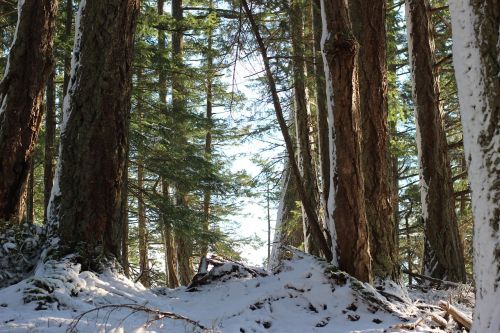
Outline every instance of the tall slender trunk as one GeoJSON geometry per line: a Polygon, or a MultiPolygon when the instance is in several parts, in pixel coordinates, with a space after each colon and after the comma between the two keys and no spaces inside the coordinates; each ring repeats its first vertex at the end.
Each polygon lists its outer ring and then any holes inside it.
{"type": "MultiPolygon", "coordinates": [[[[208,124],[208,128],[205,137],[205,156],[208,161],[211,161],[212,157],[212,132],[213,110],[213,83],[215,72],[213,64],[213,29],[209,27],[207,46],[207,70],[206,93],[206,119],[208,124]]],[[[204,230],[208,233],[210,225],[211,203],[211,188],[205,188],[203,195],[204,230]]],[[[206,257],[209,248],[208,243],[203,243],[201,251],[201,256],[206,257]]],[[[209,8],[213,10],[213,0],[210,0],[209,8]]]]}
{"type": "Polygon", "coordinates": [[[500,71],[500,52],[499,43],[500,13],[498,0],[473,1],[469,0],[460,1],[452,0],[450,6],[453,36],[453,56],[464,135],[464,145],[472,194],[472,206],[474,221],[474,273],[476,289],[476,300],[471,333],[494,332],[500,331],[500,320],[498,304],[500,297],[500,171],[499,167],[500,137],[500,82],[498,78],[500,71]]]}
{"type": "Polygon", "coordinates": [[[265,69],[266,76],[272,97],[273,104],[280,129],[283,136],[290,163],[292,174],[296,181],[297,185],[297,189],[301,203],[312,227],[312,233],[314,234],[315,240],[319,245],[320,251],[326,258],[329,261],[333,259],[332,251],[323,233],[315,207],[311,204],[310,199],[306,194],[306,191],[294,153],[293,145],[283,113],[274,77],[272,72],[268,55],[258,26],[248,5],[247,0],[242,0],[242,5],[250,24],[261,54],[265,69]]]}
{"type": "Polygon", "coordinates": [[[422,206],[422,216],[425,228],[424,273],[433,277],[455,281],[465,281],[465,271],[463,251],[455,214],[453,189],[450,166],[447,151],[447,144],[439,102],[439,89],[434,71],[434,48],[432,28],[430,21],[429,4],[427,0],[406,0],[406,16],[408,31],[408,43],[412,80],[412,88],[417,131],[417,144],[420,168],[420,191],[422,206]]]}
{"type": "MultiPolygon", "coordinates": [[[[64,38],[65,42],[69,42],[71,37],[73,18],[73,0],[66,0],[65,13],[64,38]]],[[[64,67],[63,90],[63,96],[66,94],[69,83],[71,67],[71,52],[67,52],[64,56],[64,67]]]]}
{"type": "Polygon", "coordinates": [[[80,2],[79,16],[72,61],[72,73],[65,102],[60,150],[56,180],[49,205],[49,224],[57,231],[62,243],[62,252],[72,252],[77,251],[80,255],[84,269],[101,269],[103,257],[120,259],[122,233],[121,216],[123,182],[126,162],[127,128],[130,105],[133,39],[139,7],[139,0],[97,0],[80,2]],[[94,29],[96,22],[100,22],[105,29],[94,29]]]}
{"type": "Polygon", "coordinates": [[[350,0],[350,16],[356,18],[353,22],[353,31],[359,46],[357,61],[359,86],[359,101],[362,136],[362,167],[364,179],[365,205],[366,213],[370,234],[370,252],[373,260],[372,265],[373,276],[382,280],[388,278],[397,280],[399,276],[396,235],[396,227],[392,217],[391,164],[389,153],[389,142],[386,63],[386,31],[385,26],[386,0],[350,0]]]}
{"type": "MultiPolygon", "coordinates": [[[[175,288],[179,286],[179,281],[177,277],[175,263],[175,250],[173,237],[172,232],[172,228],[170,224],[166,221],[166,217],[167,216],[163,215],[162,228],[162,236],[164,245],[165,259],[166,281],[168,288],[175,288]]],[[[168,183],[164,180],[162,180],[162,193],[165,200],[170,200],[169,193],[169,187],[168,183]]]]}
{"type": "Polygon", "coordinates": [[[328,208],[331,230],[336,233],[340,268],[363,281],[371,281],[371,261],[369,249],[369,238],[368,225],[365,214],[364,187],[361,165],[360,127],[356,60],[358,45],[353,35],[347,6],[345,0],[322,0],[322,12],[323,26],[322,48],[327,86],[327,101],[329,124],[330,152],[331,165],[330,172],[330,186],[328,208]]]}
{"type": "MultiPolygon", "coordinates": [[[[309,197],[309,203],[313,209],[318,210],[318,205],[316,179],[311,150],[311,144],[309,134],[310,119],[309,118],[309,104],[306,85],[306,70],[304,58],[305,57],[304,44],[303,21],[303,2],[299,0],[292,0],[290,11],[291,32],[293,53],[293,73],[295,124],[297,143],[297,158],[299,167],[307,197],[309,197]]],[[[304,243],[305,251],[315,255],[319,255],[320,251],[314,237],[311,224],[302,206],[302,213],[304,236],[304,243]]]]}
{"type": "Polygon", "coordinates": [[[150,287],[149,261],[148,248],[148,235],[147,224],[146,209],[144,199],[144,165],[143,159],[139,156],[137,163],[137,177],[138,181],[137,185],[138,195],[137,193],[138,207],[138,223],[139,245],[139,265],[141,273],[142,274],[140,280],[142,284],[146,287],[150,287]]]}
{"type": "Polygon", "coordinates": [[[48,216],[48,211],[47,209],[52,189],[54,174],[55,158],[56,119],[56,108],[55,104],[56,98],[56,90],[54,78],[55,72],[53,71],[49,77],[47,84],[46,99],[45,132],[44,166],[44,220],[46,224],[48,216]]]}
{"type": "Polygon", "coordinates": [[[314,33],[314,70],[316,85],[316,99],[318,135],[319,167],[321,198],[321,204],[325,213],[329,195],[330,179],[330,161],[329,144],[328,121],[328,110],[326,104],[326,94],[325,75],[321,48],[322,22],[321,15],[321,0],[313,0],[313,20],[312,18],[314,33]]]}
{"type": "Polygon", "coordinates": [[[22,190],[26,185],[28,178],[30,159],[34,151],[42,118],[42,105],[45,86],[53,67],[52,49],[58,0],[41,0],[37,1],[18,1],[18,19],[15,39],[10,51],[4,77],[0,83],[0,220],[17,219],[22,190]]]}
{"type": "Polygon", "coordinates": [[[26,212],[26,221],[31,224],[33,224],[35,220],[34,207],[34,198],[35,176],[35,160],[34,155],[33,155],[30,160],[30,166],[28,183],[27,188],[26,212]]]}
{"type": "MultiPolygon", "coordinates": [[[[179,71],[177,75],[173,75],[172,82],[172,108],[174,113],[184,113],[186,106],[185,75],[183,61],[184,50],[183,27],[183,0],[173,0],[171,4],[172,12],[172,16],[176,23],[174,31],[172,33],[172,59],[179,71]]],[[[191,262],[192,249],[191,242],[185,232],[177,230],[175,236],[179,277],[181,285],[188,285],[193,274],[191,262]]],[[[180,184],[175,184],[176,188],[176,204],[183,208],[188,206],[187,197],[187,189],[183,188],[180,184]]],[[[182,144],[185,144],[185,138],[180,138],[182,144]]]]}
{"type": "MultiPolygon", "coordinates": [[[[121,264],[124,270],[124,274],[128,277],[130,276],[130,269],[128,248],[129,238],[129,230],[128,207],[128,168],[129,162],[128,157],[125,163],[125,171],[123,175],[123,187],[121,195],[121,213],[120,220],[122,237],[121,244],[121,264]]],[[[128,143],[126,150],[127,151],[126,156],[130,155],[129,154],[129,145],[128,143]]]]}

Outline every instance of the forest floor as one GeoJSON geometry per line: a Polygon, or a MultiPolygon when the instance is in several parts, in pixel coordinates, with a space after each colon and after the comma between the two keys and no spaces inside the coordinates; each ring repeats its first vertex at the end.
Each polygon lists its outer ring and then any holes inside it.
{"type": "Polygon", "coordinates": [[[304,332],[462,332],[462,328],[449,318],[447,326],[441,329],[431,320],[430,311],[436,311],[438,300],[449,300],[467,314],[471,315],[473,295],[462,290],[430,291],[409,291],[394,285],[387,285],[381,290],[360,282],[316,258],[296,251],[290,251],[288,259],[284,260],[274,273],[267,272],[232,262],[226,262],[210,270],[207,276],[191,288],[182,287],[175,289],[161,288],[147,289],[118,273],[109,271],[102,274],[79,271],[79,266],[72,265],[69,261],[45,263],[44,267],[38,267],[33,277],[6,288],[0,290],[0,332],[215,332],[304,332]]]}

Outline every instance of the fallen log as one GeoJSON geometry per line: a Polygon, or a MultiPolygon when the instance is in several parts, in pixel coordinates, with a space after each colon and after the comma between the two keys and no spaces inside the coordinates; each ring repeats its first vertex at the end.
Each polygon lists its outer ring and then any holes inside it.
{"type": "Polygon", "coordinates": [[[426,280],[438,285],[439,286],[444,285],[442,286],[447,286],[456,288],[462,286],[462,284],[450,281],[443,280],[431,277],[414,272],[407,270],[402,270],[402,272],[418,279],[422,280],[426,280]]]}
{"type": "Polygon", "coordinates": [[[468,330],[470,331],[470,329],[472,325],[472,319],[467,315],[455,307],[453,306],[448,302],[441,300],[440,302],[439,300],[439,305],[446,313],[450,314],[455,321],[460,324],[468,330]]]}

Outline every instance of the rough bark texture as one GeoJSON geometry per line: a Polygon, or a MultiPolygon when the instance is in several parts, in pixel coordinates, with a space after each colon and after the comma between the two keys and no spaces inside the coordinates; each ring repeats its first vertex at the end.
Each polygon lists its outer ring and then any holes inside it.
{"type": "Polygon", "coordinates": [[[126,159],[128,111],[130,106],[133,38],[139,7],[139,0],[89,0],[80,3],[79,22],[76,33],[72,64],[72,73],[65,102],[60,152],[55,183],[50,203],[50,224],[57,228],[63,246],[69,251],[76,251],[80,253],[84,262],[94,269],[99,269],[102,256],[120,259],[121,239],[121,203],[126,159]]]}
{"type": "Polygon", "coordinates": [[[398,275],[398,266],[396,240],[396,226],[392,218],[392,193],[390,183],[391,176],[390,171],[388,115],[386,64],[385,0],[350,0],[350,16],[356,18],[353,22],[353,30],[359,45],[359,51],[357,60],[359,87],[359,101],[362,135],[362,167],[364,179],[365,201],[366,215],[370,232],[370,251],[372,258],[372,266],[373,276],[380,279],[391,278],[397,281],[398,275]]]}
{"type": "MultiPolygon", "coordinates": [[[[312,157],[309,133],[310,122],[309,117],[309,104],[306,85],[306,70],[305,61],[303,23],[303,11],[304,7],[302,1],[298,0],[292,0],[290,10],[291,34],[293,53],[293,63],[294,109],[297,146],[297,156],[298,164],[306,193],[305,193],[314,209],[318,209],[318,202],[317,185],[312,157]]],[[[311,224],[303,208],[303,212],[302,216],[304,236],[304,248],[307,253],[319,255],[320,251],[318,245],[314,238],[311,224]]]]}
{"type": "Polygon", "coordinates": [[[260,33],[259,28],[254,18],[247,1],[242,0],[242,6],[249,21],[254,35],[258,44],[259,50],[261,54],[265,69],[266,76],[272,97],[273,104],[280,129],[284,139],[286,148],[290,162],[293,177],[296,178],[298,194],[304,210],[310,222],[314,236],[320,250],[327,260],[330,261],[334,258],[330,247],[324,235],[317,215],[316,208],[311,204],[310,199],[307,195],[294,153],[291,137],[288,131],[288,127],[283,115],[283,112],[278,94],[274,77],[271,68],[267,51],[260,33]]]}
{"type": "Polygon", "coordinates": [[[53,183],[55,162],[55,157],[56,117],[56,109],[55,105],[56,97],[56,90],[54,78],[56,72],[52,72],[47,83],[46,100],[45,130],[44,166],[44,220],[46,223],[48,216],[48,211],[47,209],[50,198],[53,183]]]}
{"type": "Polygon", "coordinates": [[[441,279],[453,281],[465,281],[465,271],[463,251],[454,210],[454,199],[450,167],[447,151],[447,144],[441,111],[439,105],[439,93],[437,83],[437,79],[433,70],[434,60],[434,48],[429,13],[429,4],[427,0],[406,0],[406,7],[409,53],[413,86],[412,88],[417,131],[417,144],[420,168],[420,190],[422,206],[422,216],[425,228],[424,271],[425,275],[441,279]]]}
{"type": "Polygon", "coordinates": [[[472,202],[474,221],[474,273],[476,288],[476,302],[471,333],[500,332],[500,309],[497,304],[500,297],[500,83],[499,79],[500,69],[500,39],[499,35],[500,21],[500,2],[496,0],[469,0],[459,1],[449,1],[453,32],[453,55],[461,112],[461,117],[464,130],[464,145],[472,194],[472,202]]]}
{"type": "Polygon", "coordinates": [[[330,183],[330,166],[329,145],[328,122],[328,110],[326,104],[326,94],[325,75],[321,48],[322,22],[321,15],[321,0],[314,0],[313,5],[313,15],[314,45],[314,52],[316,91],[316,105],[318,133],[319,166],[320,178],[321,203],[325,212],[328,200],[330,183]]]}
{"type": "Polygon", "coordinates": [[[327,79],[327,103],[329,114],[329,130],[331,156],[333,156],[330,172],[331,180],[328,213],[331,217],[335,227],[339,265],[341,269],[363,281],[371,281],[371,260],[369,251],[368,226],[365,214],[363,177],[361,167],[360,126],[359,121],[359,108],[357,102],[358,92],[355,62],[358,46],[351,29],[351,25],[346,2],[342,0],[322,0],[322,15],[324,27],[324,32],[322,49],[325,67],[325,75],[327,79]]]}
{"type": "Polygon", "coordinates": [[[42,117],[42,105],[45,86],[53,67],[52,51],[58,0],[19,1],[17,30],[14,42],[10,50],[7,66],[4,77],[0,84],[0,220],[16,219],[20,207],[19,202],[28,177],[30,158],[34,150],[42,117]]]}

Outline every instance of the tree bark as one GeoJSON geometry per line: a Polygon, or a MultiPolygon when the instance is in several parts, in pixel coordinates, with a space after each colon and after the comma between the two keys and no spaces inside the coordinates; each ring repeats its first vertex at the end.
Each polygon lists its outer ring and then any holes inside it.
{"type": "Polygon", "coordinates": [[[297,188],[300,200],[311,225],[315,240],[319,245],[320,250],[329,262],[333,259],[332,251],[323,233],[315,208],[311,203],[309,197],[307,197],[306,192],[294,153],[292,141],[288,131],[288,127],[284,118],[274,78],[267,53],[267,50],[263,42],[258,26],[248,5],[247,0],[242,0],[242,5],[250,24],[261,54],[265,69],[266,75],[271,93],[276,116],[283,136],[291,167],[293,176],[297,183],[297,188]]]}
{"type": "Polygon", "coordinates": [[[424,221],[425,246],[424,253],[424,274],[435,278],[465,282],[465,271],[463,251],[454,209],[453,185],[451,179],[451,173],[447,151],[447,144],[439,102],[439,93],[436,76],[433,70],[434,66],[434,48],[429,13],[429,4],[427,0],[406,0],[406,11],[409,54],[412,78],[412,88],[417,131],[417,147],[419,156],[420,172],[420,191],[422,206],[422,217],[424,221]]]}
{"type": "Polygon", "coordinates": [[[47,84],[46,99],[45,131],[44,165],[44,222],[47,223],[48,211],[47,209],[51,194],[54,176],[55,158],[56,119],[56,108],[55,104],[56,98],[56,90],[54,78],[56,73],[53,71],[50,76],[47,84]]]}
{"type": "MultiPolygon", "coordinates": [[[[298,165],[302,178],[305,190],[305,194],[309,199],[309,204],[318,212],[318,203],[317,184],[311,150],[311,144],[309,136],[310,121],[309,116],[309,103],[306,84],[306,68],[304,59],[305,55],[303,24],[303,13],[304,9],[303,2],[299,0],[292,0],[290,8],[291,37],[293,52],[292,64],[293,68],[294,104],[295,125],[297,144],[297,155],[298,165]]],[[[320,254],[319,244],[315,241],[311,223],[308,218],[303,206],[302,208],[302,214],[304,238],[304,248],[306,252],[316,255],[320,254]]]]}
{"type": "MultiPolygon", "coordinates": [[[[214,97],[213,90],[213,82],[215,74],[215,70],[213,64],[213,30],[210,26],[208,33],[207,48],[206,57],[207,55],[207,70],[206,93],[206,119],[208,124],[208,128],[205,137],[205,157],[208,161],[212,161],[212,133],[213,111],[213,101],[214,97]]],[[[204,222],[203,229],[208,233],[210,226],[211,204],[211,188],[205,188],[203,192],[203,206],[204,222]]],[[[208,252],[209,245],[206,241],[202,244],[201,257],[206,257],[208,252]]],[[[208,7],[213,10],[213,0],[211,0],[208,7]]]]}
{"type": "Polygon", "coordinates": [[[18,20],[15,40],[10,50],[7,66],[4,77],[0,84],[0,220],[16,219],[20,207],[19,202],[28,177],[30,159],[33,154],[42,118],[42,105],[45,86],[53,67],[52,51],[58,0],[41,0],[39,1],[20,1],[18,7],[18,20]]]}
{"type": "MultiPolygon", "coordinates": [[[[163,215],[162,218],[162,236],[164,245],[165,259],[166,280],[168,288],[175,288],[179,286],[179,281],[177,277],[175,266],[175,251],[173,239],[172,234],[172,228],[170,224],[169,224],[165,215],[163,215]]],[[[164,200],[170,200],[168,190],[169,186],[165,180],[162,180],[162,191],[164,200]]]]}
{"type": "Polygon", "coordinates": [[[80,3],[79,16],[79,25],[76,29],[76,34],[72,62],[72,74],[65,100],[60,151],[55,186],[49,205],[49,224],[58,230],[63,252],[78,252],[85,268],[100,270],[103,257],[119,259],[121,247],[121,216],[123,181],[126,162],[127,128],[130,104],[133,38],[139,7],[139,0],[89,0],[80,3]]]}
{"type": "Polygon", "coordinates": [[[359,51],[357,60],[359,87],[359,102],[361,121],[362,139],[361,143],[362,151],[362,167],[364,179],[365,203],[366,213],[370,234],[370,251],[372,258],[372,268],[373,276],[382,280],[388,278],[395,280],[399,278],[396,233],[396,227],[392,215],[391,166],[389,154],[389,142],[386,64],[386,59],[385,0],[374,0],[370,1],[356,0],[350,0],[350,13],[353,18],[353,30],[359,45],[359,51]]]}
{"type": "Polygon", "coordinates": [[[365,213],[363,176],[361,168],[360,125],[359,115],[356,60],[358,45],[353,35],[347,5],[344,0],[322,0],[322,18],[324,23],[322,48],[327,84],[327,104],[328,110],[331,165],[330,170],[330,184],[328,212],[330,219],[330,230],[336,233],[337,247],[339,259],[339,267],[362,281],[371,281],[371,261],[369,249],[369,239],[368,226],[365,213]]]}
{"type": "Polygon", "coordinates": [[[474,221],[474,273],[476,288],[476,302],[471,333],[500,332],[500,311],[497,305],[500,297],[500,178],[499,162],[500,142],[500,82],[498,78],[500,71],[500,51],[499,46],[500,8],[498,0],[473,1],[469,0],[462,1],[452,0],[450,6],[453,35],[453,56],[464,135],[464,145],[472,194],[472,206],[474,221]]]}
{"type": "MultiPolygon", "coordinates": [[[[72,30],[73,16],[73,0],[66,0],[65,15],[64,33],[63,37],[66,42],[69,43],[72,36],[71,34],[72,30]]],[[[67,88],[69,83],[71,67],[71,54],[69,51],[64,53],[64,67],[63,90],[63,96],[65,96],[67,92],[67,88]]]]}
{"type": "Polygon", "coordinates": [[[321,198],[321,203],[325,212],[326,210],[329,194],[330,180],[330,166],[329,145],[328,122],[328,110],[326,104],[326,94],[325,75],[322,55],[321,50],[322,23],[321,14],[321,0],[314,0],[313,7],[313,15],[314,45],[314,57],[315,65],[314,69],[316,85],[316,100],[317,116],[318,138],[319,163],[321,198]]]}

